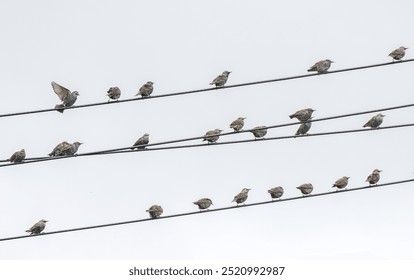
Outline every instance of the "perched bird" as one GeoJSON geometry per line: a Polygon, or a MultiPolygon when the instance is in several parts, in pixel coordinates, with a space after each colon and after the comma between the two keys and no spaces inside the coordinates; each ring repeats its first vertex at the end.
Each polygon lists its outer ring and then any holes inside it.
{"type": "Polygon", "coordinates": [[[311,127],[311,123],[312,124],[310,120],[307,121],[302,123],[299,127],[295,135],[296,136],[303,135],[307,135],[307,134],[311,127]]]}
{"type": "Polygon", "coordinates": [[[21,149],[21,150],[14,153],[13,154],[9,159],[10,162],[13,163],[20,163],[24,160],[26,156],[25,149],[21,149]]]}
{"type": "Polygon", "coordinates": [[[153,90],[153,85],[154,83],[150,81],[149,80],[146,84],[142,85],[138,92],[135,96],[141,95],[141,97],[148,97],[152,94],[153,90]]]}
{"type": "Polygon", "coordinates": [[[392,57],[393,59],[393,63],[396,60],[401,60],[405,55],[405,50],[407,49],[409,49],[403,46],[399,47],[401,48],[396,49],[389,54],[388,56],[392,57]]]}
{"type": "Polygon", "coordinates": [[[223,130],[218,129],[214,129],[207,132],[204,136],[203,142],[204,141],[208,141],[208,143],[213,143],[215,142],[219,139],[220,135],[220,134],[223,130]]]}
{"type": "Polygon", "coordinates": [[[305,109],[300,110],[289,116],[291,118],[289,119],[297,118],[299,121],[304,122],[305,122],[311,119],[313,112],[316,111],[316,110],[309,108],[305,109]]]}
{"type": "Polygon", "coordinates": [[[380,172],[382,172],[382,170],[375,169],[367,178],[366,182],[369,182],[370,185],[376,185],[378,182],[380,178],[380,172]]]}
{"type": "Polygon", "coordinates": [[[216,87],[220,87],[224,86],[227,81],[228,77],[231,72],[229,71],[224,71],[221,75],[217,76],[210,84],[211,85],[215,85],[216,87]]]}
{"type": "Polygon", "coordinates": [[[254,127],[251,132],[252,132],[256,139],[257,138],[263,138],[267,133],[267,127],[265,126],[256,126],[258,127],[254,127]]]}
{"type": "Polygon", "coordinates": [[[271,196],[272,200],[275,199],[279,198],[280,199],[284,193],[284,189],[282,187],[278,186],[279,187],[275,187],[268,190],[268,192],[271,196]]]}
{"type": "Polygon", "coordinates": [[[244,120],[247,118],[243,117],[239,117],[230,124],[230,128],[234,129],[234,132],[238,132],[239,131],[243,128],[244,124],[244,120]]]}
{"type": "Polygon", "coordinates": [[[236,202],[238,206],[241,203],[245,204],[243,203],[247,200],[248,196],[248,192],[252,189],[247,188],[243,188],[241,192],[235,196],[232,202],[236,202]]]}
{"type": "Polygon", "coordinates": [[[381,125],[383,121],[383,117],[385,117],[385,115],[381,114],[377,114],[377,115],[371,118],[363,127],[370,127],[371,129],[376,128],[377,128],[381,125]]]}
{"type": "Polygon", "coordinates": [[[148,212],[151,218],[156,218],[160,217],[160,216],[163,212],[163,210],[161,206],[157,205],[153,205],[147,210],[145,211],[148,212]]]}
{"type": "Polygon", "coordinates": [[[350,177],[344,176],[336,181],[335,182],[332,187],[337,187],[337,189],[341,189],[345,188],[346,189],[345,187],[348,185],[348,181],[350,177]]]}
{"type": "Polygon", "coordinates": [[[107,95],[109,98],[108,103],[111,99],[114,100],[118,101],[119,97],[120,99],[121,94],[121,90],[117,87],[110,87],[110,88],[107,92],[108,94],[107,95]]]}
{"type": "Polygon", "coordinates": [[[316,63],[311,67],[307,70],[308,72],[315,71],[319,73],[319,74],[324,73],[326,73],[329,68],[330,68],[332,62],[333,63],[335,62],[330,60],[331,59],[325,59],[327,60],[322,60],[316,63]]]}
{"type": "Polygon", "coordinates": [[[46,224],[48,221],[43,219],[33,225],[30,229],[26,230],[26,232],[30,232],[30,235],[34,235],[39,234],[45,229],[46,224]]]}
{"type": "Polygon", "coordinates": [[[66,88],[52,81],[51,84],[54,91],[58,96],[62,102],[62,104],[59,104],[54,107],[56,108],[58,112],[63,113],[65,108],[67,108],[73,106],[76,101],[79,94],[76,90],[72,92],[66,88]]]}
{"type": "Polygon", "coordinates": [[[65,141],[56,146],[50,154],[49,152],[49,156],[53,157],[62,156],[69,156],[73,155],[77,152],[80,145],[84,143],[76,142],[75,142],[72,144],[69,143],[65,141]]]}
{"type": "Polygon", "coordinates": [[[309,183],[307,184],[303,184],[296,188],[299,189],[302,193],[304,195],[306,195],[310,194],[313,190],[313,185],[309,183]]]}
{"type": "Polygon", "coordinates": [[[139,150],[144,150],[149,143],[149,135],[150,134],[146,133],[136,141],[133,146],[135,146],[131,149],[134,150],[135,148],[139,150]],[[134,147],[137,146],[139,147],[134,147]]]}
{"type": "Polygon", "coordinates": [[[192,203],[196,205],[199,207],[200,211],[206,209],[208,209],[212,204],[213,206],[213,203],[211,199],[207,198],[202,198],[195,202],[192,203]]]}

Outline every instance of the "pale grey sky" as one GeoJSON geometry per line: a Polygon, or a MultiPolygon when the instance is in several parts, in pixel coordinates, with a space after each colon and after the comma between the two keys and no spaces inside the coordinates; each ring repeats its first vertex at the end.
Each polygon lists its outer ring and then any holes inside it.
{"type": "MultiPolygon", "coordinates": [[[[105,101],[108,87],[119,86],[122,92],[121,99],[132,98],[142,84],[150,80],[154,82],[154,95],[208,87],[208,83],[224,70],[232,71],[227,85],[303,74],[316,61],[328,58],[335,61],[331,70],[391,61],[387,54],[401,45],[408,47],[406,58],[412,58],[414,49],[412,1],[227,1],[13,1],[0,2],[3,14],[0,20],[2,38],[0,79],[3,93],[0,113],[49,108],[60,102],[49,84],[52,80],[80,93],[77,105],[105,101]]],[[[366,177],[376,168],[383,169],[381,183],[413,178],[414,168],[412,162],[412,128],[368,133],[327,136],[255,143],[71,159],[1,168],[0,238],[22,235],[35,222],[43,218],[49,220],[45,232],[122,221],[147,218],[145,210],[154,204],[162,205],[165,215],[197,210],[192,201],[209,196],[217,207],[230,206],[232,198],[244,187],[251,187],[247,203],[269,200],[267,189],[279,185],[285,188],[284,197],[299,196],[298,185],[311,182],[315,193],[330,191],[333,182],[343,176],[351,176],[349,188],[364,186],[366,177]]],[[[363,259],[413,259],[412,183],[382,188],[255,207],[85,231],[0,242],[0,259],[363,259]]],[[[15,151],[25,148],[28,157],[46,156],[60,141],[83,142],[79,153],[132,145],[144,133],[149,133],[151,143],[202,135],[209,130],[219,127],[229,133],[229,123],[240,116],[246,117],[245,128],[290,122],[288,115],[300,109],[312,107],[316,118],[413,103],[412,63],[399,65],[254,86],[105,106],[0,119],[4,131],[1,139],[0,159],[6,159],[15,151]]],[[[360,128],[372,115],[314,123],[310,133],[360,128]]],[[[414,122],[413,108],[387,112],[383,126],[414,122]]],[[[294,134],[297,127],[269,130],[268,137],[294,134]]],[[[220,139],[251,139],[250,133],[220,139]]]]}

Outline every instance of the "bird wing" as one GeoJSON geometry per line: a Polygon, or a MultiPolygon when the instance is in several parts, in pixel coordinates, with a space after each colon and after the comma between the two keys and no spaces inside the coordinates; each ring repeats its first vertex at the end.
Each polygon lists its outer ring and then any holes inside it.
{"type": "Polygon", "coordinates": [[[70,90],[52,81],[51,84],[55,93],[57,94],[61,101],[63,101],[65,97],[66,97],[71,94],[70,90]]]}

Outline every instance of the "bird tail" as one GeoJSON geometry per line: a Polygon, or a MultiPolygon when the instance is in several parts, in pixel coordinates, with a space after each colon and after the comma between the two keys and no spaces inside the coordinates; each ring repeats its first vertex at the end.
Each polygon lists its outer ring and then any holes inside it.
{"type": "Polygon", "coordinates": [[[55,106],[55,108],[58,112],[63,113],[64,111],[65,105],[61,104],[59,104],[55,106]]]}
{"type": "Polygon", "coordinates": [[[210,85],[214,85],[216,83],[212,82],[210,83],[208,84],[210,85]]]}
{"type": "Polygon", "coordinates": [[[294,115],[291,115],[289,116],[291,120],[292,119],[294,118],[294,115]]]}

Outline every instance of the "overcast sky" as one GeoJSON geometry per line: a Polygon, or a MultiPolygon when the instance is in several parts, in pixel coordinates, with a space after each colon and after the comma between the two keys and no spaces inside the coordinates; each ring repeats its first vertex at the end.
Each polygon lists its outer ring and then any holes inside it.
{"type": "MultiPolygon", "coordinates": [[[[400,46],[408,47],[406,58],[413,58],[413,1],[274,1],[14,1],[2,0],[0,26],[2,36],[0,78],[2,89],[1,114],[54,107],[59,101],[49,82],[54,81],[80,94],[76,105],[106,101],[108,87],[119,86],[122,92],[121,99],[132,98],[144,82],[154,81],[154,95],[209,87],[209,82],[224,70],[232,71],[227,85],[305,74],[307,69],[321,59],[333,59],[332,70],[392,61],[387,55],[400,46]]],[[[315,193],[331,191],[332,182],[343,176],[350,176],[349,189],[366,185],[365,179],[375,168],[382,169],[380,184],[413,178],[412,143],[413,127],[356,134],[337,135],[163,151],[76,158],[1,168],[0,205],[0,238],[19,236],[40,219],[50,220],[44,232],[146,218],[145,210],[154,204],[162,205],[165,215],[196,211],[193,201],[210,196],[216,208],[231,206],[233,197],[244,187],[252,188],[247,203],[270,200],[267,189],[279,185],[285,188],[285,198],[301,195],[296,187],[304,183],[313,183],[315,193]]],[[[76,232],[0,242],[1,259],[346,259],[412,259],[414,250],[412,212],[413,183],[204,214],[76,232]]],[[[289,115],[300,109],[312,107],[316,118],[413,103],[412,63],[397,65],[282,82],[112,105],[5,118],[1,118],[0,159],[8,159],[13,152],[25,148],[28,157],[47,156],[60,141],[83,141],[78,153],[130,146],[145,133],[149,133],[151,143],[204,135],[206,131],[218,128],[230,133],[229,124],[239,116],[247,117],[244,128],[290,122],[289,115]]],[[[374,113],[350,118],[314,123],[310,133],[361,128],[374,113]]],[[[414,122],[413,108],[385,112],[384,126],[414,122]]],[[[269,130],[267,137],[293,135],[297,126],[269,130]]],[[[252,139],[250,132],[218,140],[252,139]]]]}

